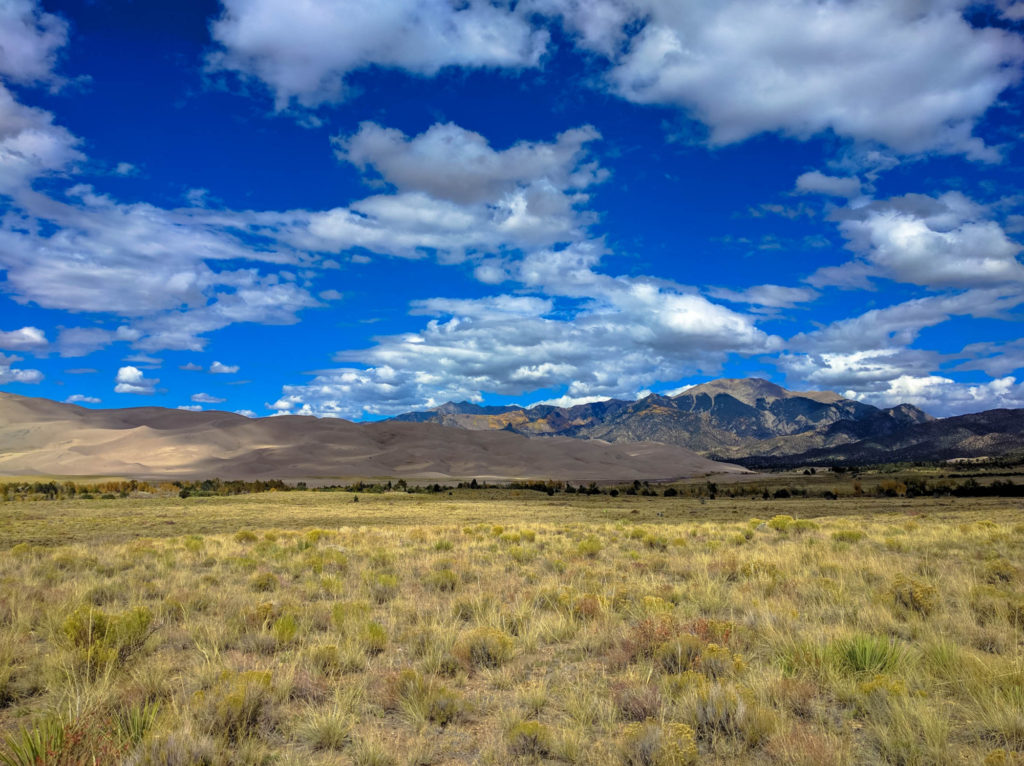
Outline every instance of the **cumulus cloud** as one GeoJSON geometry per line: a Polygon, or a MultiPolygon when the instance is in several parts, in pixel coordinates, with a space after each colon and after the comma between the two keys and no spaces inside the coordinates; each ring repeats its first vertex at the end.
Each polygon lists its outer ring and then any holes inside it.
{"type": "Polygon", "coordinates": [[[34,0],[5,0],[0,6],[0,74],[16,82],[33,83],[55,80],[53,72],[58,51],[67,42],[67,23],[57,15],[44,12],[34,0]]]}
{"type": "Polygon", "coordinates": [[[43,331],[37,327],[27,326],[16,330],[8,331],[0,331],[0,349],[15,350],[38,350],[48,346],[48,341],[43,331]]]}
{"type": "Polygon", "coordinates": [[[854,249],[865,254],[868,260],[886,275],[898,280],[933,287],[974,287],[1008,283],[1024,283],[1024,267],[1017,258],[1022,246],[1008,238],[998,224],[985,218],[985,210],[957,192],[949,192],[936,199],[919,195],[907,195],[856,211],[854,218],[842,222],[840,228],[854,249]]]}
{"type": "Polygon", "coordinates": [[[857,197],[862,192],[862,184],[859,178],[848,176],[840,177],[826,175],[817,170],[801,174],[796,181],[796,191],[803,193],[817,193],[832,196],[850,198],[857,197]]]}
{"type": "Polygon", "coordinates": [[[530,250],[581,239],[594,216],[582,209],[589,197],[583,191],[608,175],[586,156],[585,146],[600,137],[589,125],[561,133],[551,142],[521,142],[502,150],[492,148],[483,136],[451,124],[437,124],[418,136],[409,137],[399,131],[365,122],[354,135],[336,140],[339,156],[378,176],[394,189],[393,193],[375,194],[343,207],[320,211],[294,211],[249,216],[250,230],[272,236],[294,248],[332,253],[358,248],[392,256],[419,257],[432,252],[447,263],[461,261],[469,252],[496,253],[511,247],[530,250]]]}
{"type": "Polygon", "coordinates": [[[744,291],[737,291],[725,288],[710,288],[709,293],[712,297],[734,303],[741,303],[770,308],[793,308],[799,304],[814,301],[819,297],[819,293],[813,289],[790,287],[771,284],[752,286],[744,291]]]}
{"type": "Polygon", "coordinates": [[[993,160],[998,156],[971,132],[976,121],[1006,88],[1018,80],[1024,45],[1018,36],[1000,29],[975,27],[962,16],[968,2],[919,3],[908,0],[851,3],[834,0],[699,0],[680,4],[669,0],[604,0],[598,4],[619,10],[606,15],[639,23],[640,31],[623,43],[622,54],[603,41],[615,38],[605,31],[593,37],[582,25],[593,4],[566,2],[568,26],[581,31],[581,43],[608,54],[614,64],[607,78],[616,93],[636,103],[676,105],[708,125],[712,144],[733,143],[765,131],[777,131],[803,138],[829,130],[854,140],[879,142],[905,154],[929,151],[964,153],[976,159],[993,160]]]}
{"type": "Polygon", "coordinates": [[[995,377],[1001,377],[1018,370],[1024,370],[1024,337],[1007,343],[983,342],[968,344],[957,357],[968,357],[967,361],[961,363],[955,368],[962,371],[979,370],[995,377]]]}
{"type": "Polygon", "coordinates": [[[941,356],[933,352],[902,348],[879,348],[847,352],[828,352],[805,354],[784,353],[778,358],[777,363],[787,376],[802,386],[827,390],[853,390],[863,392],[875,392],[886,387],[890,382],[909,375],[928,375],[941,361],[941,356]]]}
{"type": "Polygon", "coordinates": [[[200,392],[192,395],[190,398],[192,402],[207,404],[217,404],[222,403],[227,400],[209,394],[200,392]]]}
{"type": "Polygon", "coordinates": [[[558,190],[585,188],[606,178],[607,174],[594,163],[584,164],[584,146],[600,138],[600,134],[590,125],[560,133],[553,143],[521,141],[502,151],[493,149],[483,136],[451,123],[435,124],[421,135],[410,138],[398,130],[386,128],[371,122],[363,122],[357,134],[335,140],[338,156],[365,170],[372,168],[387,182],[404,191],[420,191],[436,198],[464,204],[498,199],[521,186],[544,183],[558,190]]]}
{"type": "MultiPolygon", "coordinates": [[[[696,371],[716,371],[729,353],[753,354],[777,349],[782,341],[759,330],[751,317],[732,311],[701,296],[647,280],[610,277],[588,271],[590,283],[601,287],[586,294],[571,317],[549,316],[554,304],[547,298],[505,296],[476,300],[433,299],[415,304],[415,312],[437,315],[420,331],[382,337],[370,349],[340,352],[335,360],[363,365],[321,372],[309,384],[285,386],[282,397],[270,407],[281,412],[356,417],[363,413],[387,414],[459,400],[481,401],[483,392],[517,396],[533,391],[567,385],[565,401],[633,395],[654,380],[673,380],[696,371]]],[[[555,295],[574,297],[585,275],[558,283],[553,273],[528,272],[555,295]]]]}
{"type": "Polygon", "coordinates": [[[922,329],[940,324],[955,316],[964,316],[1000,319],[1012,319],[1010,311],[1024,302],[1024,289],[978,289],[914,299],[883,308],[870,310],[860,315],[839,320],[817,330],[792,336],[788,344],[792,350],[817,353],[848,353],[856,351],[907,347],[915,340],[922,329]]]}
{"type": "Polygon", "coordinates": [[[392,67],[423,75],[433,75],[446,66],[519,68],[535,66],[547,47],[548,32],[531,27],[527,15],[509,10],[508,6],[481,0],[453,3],[443,0],[391,0],[369,3],[352,0],[310,0],[297,4],[285,4],[271,0],[224,0],[224,13],[211,25],[211,35],[222,48],[210,56],[208,65],[211,70],[229,70],[263,81],[272,92],[279,110],[294,102],[307,107],[341,100],[346,94],[346,75],[369,66],[392,67]]]}
{"type": "Polygon", "coordinates": [[[159,383],[159,379],[147,379],[140,369],[130,365],[118,368],[115,380],[115,393],[142,394],[146,395],[155,393],[155,386],[159,383]]]}
{"type": "Polygon", "coordinates": [[[70,327],[61,329],[55,345],[62,357],[81,357],[117,342],[132,342],[137,340],[141,337],[142,333],[125,325],[122,325],[113,330],[97,328],[70,327]]]}
{"type": "Polygon", "coordinates": [[[852,390],[843,394],[848,397],[883,407],[889,407],[905,402],[913,404],[936,416],[944,416],[977,412],[998,408],[1024,409],[1024,382],[1019,382],[1012,376],[997,379],[984,383],[959,383],[950,378],[934,375],[918,377],[906,375],[890,381],[886,387],[878,391],[864,392],[852,390]]]}
{"type": "Polygon", "coordinates": [[[993,287],[999,285],[1024,285],[1024,267],[1017,258],[1022,249],[990,215],[989,211],[958,192],[948,192],[938,197],[916,194],[875,201],[834,211],[840,230],[859,259],[838,267],[827,267],[818,271],[809,281],[818,286],[830,284],[860,284],[868,277],[881,277],[936,289],[993,287]]]}
{"type": "MultiPolygon", "coordinates": [[[[226,0],[224,13],[210,28],[221,48],[208,59],[211,70],[230,70],[261,81],[273,92],[278,110],[294,102],[307,107],[344,98],[348,74],[371,65],[399,68],[418,75],[433,75],[444,67],[533,67],[548,46],[547,23],[556,18],[571,34],[579,48],[606,60],[605,84],[616,94],[636,103],[676,106],[706,124],[713,144],[733,143],[762,132],[779,132],[803,138],[827,131],[861,142],[878,142],[905,154],[932,151],[959,153],[987,161],[999,156],[972,133],[975,123],[1006,88],[1018,81],[1024,46],[1019,36],[999,28],[975,26],[964,18],[968,0],[869,2],[850,3],[833,0],[701,0],[685,3],[663,0],[530,0],[513,5],[475,0],[460,4],[439,0],[393,0],[368,4],[317,0],[286,6],[272,0],[226,0]]],[[[1002,0],[1006,18],[1015,19],[1018,6],[1002,0]]]]}
{"type": "Polygon", "coordinates": [[[176,409],[183,411],[190,411],[195,412],[202,411],[203,407],[200,405],[179,405],[176,409]]]}
{"type": "Polygon", "coordinates": [[[80,403],[95,404],[101,403],[101,399],[93,396],[79,394],[75,394],[66,398],[64,402],[76,404],[80,403]]]}
{"type": "Polygon", "coordinates": [[[23,105],[16,100],[10,91],[0,82],[0,158],[0,194],[13,194],[40,176],[61,172],[85,157],[77,150],[78,139],[63,127],[54,124],[52,114],[40,109],[23,105]]]}
{"type": "Polygon", "coordinates": [[[238,365],[227,365],[215,360],[209,367],[209,372],[215,374],[232,374],[237,373],[240,369],[238,365]]]}
{"type": "Polygon", "coordinates": [[[201,371],[203,366],[190,362],[179,366],[179,369],[187,371],[201,371]]]}
{"type": "Polygon", "coordinates": [[[33,369],[28,369],[12,368],[12,364],[22,361],[21,357],[14,355],[6,355],[0,352],[0,384],[12,383],[24,383],[33,384],[41,382],[44,376],[39,370],[33,369]]]}

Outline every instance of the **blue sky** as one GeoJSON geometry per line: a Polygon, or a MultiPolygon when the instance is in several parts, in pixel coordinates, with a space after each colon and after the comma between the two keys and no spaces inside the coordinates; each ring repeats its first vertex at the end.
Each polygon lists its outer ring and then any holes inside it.
{"type": "Polygon", "coordinates": [[[576,402],[675,390],[716,377],[761,376],[795,389],[826,389],[882,406],[911,401],[937,416],[1024,405],[1024,268],[1023,1],[934,0],[573,0],[465,1],[225,0],[218,2],[0,0],[0,388],[95,407],[147,406],[375,418],[461,399],[489,403],[576,402]]]}

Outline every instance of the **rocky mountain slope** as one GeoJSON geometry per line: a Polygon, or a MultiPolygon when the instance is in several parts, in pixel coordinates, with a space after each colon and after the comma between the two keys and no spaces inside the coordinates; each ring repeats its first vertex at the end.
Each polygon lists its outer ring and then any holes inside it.
{"type": "Polygon", "coordinates": [[[737,466],[713,462],[682,447],[655,443],[610,443],[569,439],[532,440],[514,433],[447,429],[431,423],[378,422],[358,424],[343,420],[293,416],[253,419],[226,412],[191,412],[159,408],[98,410],[0,392],[0,475],[114,476],[148,478],[364,478],[387,477],[440,480],[465,478],[591,480],[671,479],[709,474],[747,472],[737,466]]]}
{"type": "Polygon", "coordinates": [[[782,457],[760,456],[742,460],[748,466],[766,468],[798,463],[808,465],[830,465],[838,463],[865,464],[873,463],[993,457],[1015,454],[1024,455],[1024,409],[1000,409],[930,421],[911,425],[894,433],[863,439],[855,443],[827,449],[816,449],[797,455],[782,457]]]}
{"type": "Polygon", "coordinates": [[[430,422],[472,430],[506,430],[530,436],[564,436],[620,442],[656,441],[686,447],[704,455],[727,459],[757,455],[778,456],[800,454],[809,450],[843,446],[869,438],[881,438],[901,432],[909,426],[926,423],[934,419],[910,404],[884,409],[840,397],[832,392],[793,392],[762,379],[722,379],[699,385],[671,397],[654,394],[634,402],[615,399],[565,408],[546,405],[531,407],[481,407],[467,403],[449,403],[430,411],[403,414],[394,419],[409,422],[430,422]]]}

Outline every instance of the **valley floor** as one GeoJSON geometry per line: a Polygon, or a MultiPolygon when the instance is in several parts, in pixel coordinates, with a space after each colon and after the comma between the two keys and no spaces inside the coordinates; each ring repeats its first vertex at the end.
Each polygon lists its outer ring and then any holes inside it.
{"type": "Polygon", "coordinates": [[[544,495],[528,491],[466,491],[436,494],[268,493],[227,498],[141,498],[0,503],[0,764],[404,764],[537,763],[626,764],[1012,764],[1024,762],[1024,517],[1020,499],[866,498],[764,500],[544,495]]]}

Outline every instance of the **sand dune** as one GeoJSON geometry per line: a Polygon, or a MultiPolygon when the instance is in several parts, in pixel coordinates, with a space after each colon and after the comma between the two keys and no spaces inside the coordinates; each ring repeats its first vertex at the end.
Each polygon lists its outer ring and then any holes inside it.
{"type": "Polygon", "coordinates": [[[471,431],[432,424],[390,421],[358,424],[343,420],[295,416],[255,419],[224,412],[191,412],[152,407],[98,410],[0,392],[0,474],[80,476],[112,475],[145,478],[361,478],[384,477],[441,480],[470,478],[592,480],[672,479],[716,473],[745,472],[741,467],[707,460],[684,448],[652,442],[614,444],[565,438],[532,439],[502,431],[471,431]]]}

